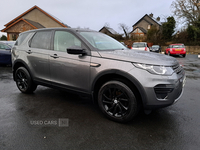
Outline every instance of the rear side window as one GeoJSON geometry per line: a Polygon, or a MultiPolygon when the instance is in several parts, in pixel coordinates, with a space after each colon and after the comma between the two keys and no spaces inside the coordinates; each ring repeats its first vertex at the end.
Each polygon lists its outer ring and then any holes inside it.
{"type": "Polygon", "coordinates": [[[23,33],[25,34],[20,34],[20,35],[17,40],[16,39],[15,45],[17,45],[17,46],[22,44],[22,43],[28,35],[30,33],[23,33]]]}
{"type": "Polygon", "coordinates": [[[37,32],[32,39],[30,43],[30,47],[33,48],[46,49],[50,49],[51,33],[51,31],[40,31],[42,32],[37,32]]]}

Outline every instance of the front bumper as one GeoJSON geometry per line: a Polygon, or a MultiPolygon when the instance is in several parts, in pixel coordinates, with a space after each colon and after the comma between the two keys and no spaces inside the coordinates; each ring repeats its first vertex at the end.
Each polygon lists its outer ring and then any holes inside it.
{"type": "Polygon", "coordinates": [[[182,94],[186,79],[185,73],[183,69],[179,70],[179,72],[174,72],[171,76],[167,76],[155,75],[151,74],[145,70],[144,70],[136,68],[128,72],[130,73],[135,77],[139,80],[138,81],[142,87],[143,89],[143,93],[142,100],[144,109],[148,110],[149,109],[155,109],[159,108],[166,107],[173,104],[178,101],[182,94]]]}
{"type": "Polygon", "coordinates": [[[186,51],[169,51],[171,55],[181,55],[186,54],[186,51]]]}

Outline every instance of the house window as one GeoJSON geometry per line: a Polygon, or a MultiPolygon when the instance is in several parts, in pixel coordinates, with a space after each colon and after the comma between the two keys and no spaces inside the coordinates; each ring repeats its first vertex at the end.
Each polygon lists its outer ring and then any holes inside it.
{"type": "Polygon", "coordinates": [[[151,25],[148,25],[148,29],[152,28],[151,27],[151,25]]]}

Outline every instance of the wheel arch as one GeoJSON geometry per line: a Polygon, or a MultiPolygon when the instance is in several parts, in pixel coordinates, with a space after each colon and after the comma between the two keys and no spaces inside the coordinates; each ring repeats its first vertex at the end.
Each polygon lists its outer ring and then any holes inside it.
{"type": "Polygon", "coordinates": [[[98,91],[103,84],[111,80],[117,80],[123,82],[133,90],[136,91],[137,95],[135,96],[140,99],[140,103],[141,101],[143,106],[146,102],[146,95],[142,86],[137,79],[132,76],[126,72],[125,72],[118,70],[108,70],[99,74],[95,79],[92,85],[92,94],[94,103],[97,104],[97,95],[98,91]]]}
{"type": "Polygon", "coordinates": [[[14,82],[15,80],[15,74],[16,70],[20,67],[25,67],[30,74],[31,78],[32,76],[31,71],[29,69],[28,65],[22,60],[18,60],[16,61],[15,61],[12,67],[13,76],[14,82]]]}

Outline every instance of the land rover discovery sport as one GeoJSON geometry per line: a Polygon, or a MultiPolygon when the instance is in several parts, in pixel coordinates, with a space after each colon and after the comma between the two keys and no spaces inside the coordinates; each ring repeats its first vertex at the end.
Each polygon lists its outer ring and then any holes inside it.
{"type": "Polygon", "coordinates": [[[37,85],[42,85],[72,91],[83,94],[89,95],[98,105],[103,114],[112,120],[119,122],[126,122],[132,120],[137,114],[140,109],[149,110],[165,107],[173,104],[179,99],[183,91],[183,87],[185,79],[185,74],[183,69],[176,59],[165,55],[136,50],[131,50],[107,35],[95,31],[78,29],[56,28],[51,28],[49,29],[45,29],[33,30],[21,33],[12,50],[12,66],[14,79],[19,90],[23,93],[30,93],[36,90],[37,85]]]}

